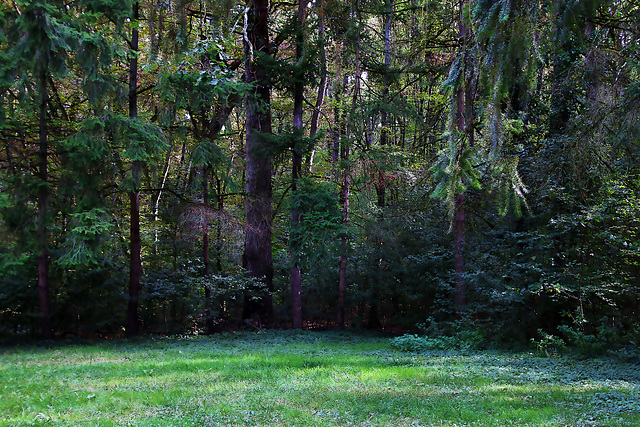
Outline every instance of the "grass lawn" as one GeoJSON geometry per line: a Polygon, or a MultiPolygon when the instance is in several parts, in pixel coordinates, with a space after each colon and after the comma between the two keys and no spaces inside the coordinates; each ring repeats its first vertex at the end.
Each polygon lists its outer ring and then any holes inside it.
{"type": "Polygon", "coordinates": [[[178,426],[510,426],[640,426],[640,366],[607,359],[587,360],[540,358],[525,353],[473,352],[408,354],[390,348],[389,339],[336,332],[312,332],[265,331],[179,339],[160,338],[137,341],[120,340],[103,342],[57,343],[47,347],[0,347],[0,426],[50,425],[55,426],[97,425],[178,426]]]}

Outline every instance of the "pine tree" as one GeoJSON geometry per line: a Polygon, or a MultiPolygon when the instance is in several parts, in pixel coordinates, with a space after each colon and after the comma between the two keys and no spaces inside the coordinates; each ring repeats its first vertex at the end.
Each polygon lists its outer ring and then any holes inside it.
{"type": "MultiPolygon", "coordinates": [[[[50,2],[27,1],[17,5],[18,16],[5,34],[8,38],[7,49],[3,53],[9,63],[4,65],[5,76],[12,76],[15,89],[24,95],[22,99],[27,111],[37,111],[38,144],[37,157],[37,169],[33,175],[36,192],[35,196],[37,208],[36,225],[38,240],[38,289],[42,337],[49,339],[53,337],[53,327],[51,315],[49,271],[50,262],[49,239],[49,229],[51,224],[50,203],[51,199],[50,168],[50,100],[49,96],[50,82],[65,75],[68,67],[69,55],[77,41],[78,30],[64,12],[64,8],[50,2]]],[[[8,83],[11,77],[2,80],[8,83]]]]}

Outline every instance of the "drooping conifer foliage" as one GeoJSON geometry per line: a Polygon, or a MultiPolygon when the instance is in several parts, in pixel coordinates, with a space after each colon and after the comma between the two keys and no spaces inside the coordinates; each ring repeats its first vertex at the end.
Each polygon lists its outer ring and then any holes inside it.
{"type": "Polygon", "coordinates": [[[637,340],[639,256],[638,234],[640,134],[640,5],[633,0],[565,2],[550,0],[358,0],[316,0],[311,2],[182,0],[88,1],[2,0],[0,16],[0,335],[52,338],[71,335],[208,332],[245,327],[362,327],[407,331],[431,318],[431,333],[447,333],[449,324],[464,325],[488,340],[525,344],[544,332],[578,345],[600,342],[612,347],[637,340]]]}

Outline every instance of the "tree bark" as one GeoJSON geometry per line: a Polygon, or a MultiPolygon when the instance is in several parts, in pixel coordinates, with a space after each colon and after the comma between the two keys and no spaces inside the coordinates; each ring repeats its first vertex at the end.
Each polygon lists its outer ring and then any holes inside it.
{"type": "MultiPolygon", "coordinates": [[[[391,59],[391,28],[394,6],[393,0],[385,0],[385,7],[384,36],[384,61],[385,69],[383,79],[382,101],[384,106],[388,105],[389,101],[389,94],[391,59]]],[[[386,203],[386,191],[385,172],[382,158],[378,165],[378,175],[376,185],[377,203],[382,213],[386,203]]],[[[381,114],[381,123],[380,146],[382,150],[388,144],[389,134],[388,112],[383,107],[381,114]]]]}
{"type": "MultiPolygon", "coordinates": [[[[325,94],[327,89],[327,63],[325,41],[326,36],[325,25],[325,0],[320,0],[318,7],[318,36],[320,67],[320,82],[317,95],[315,107],[313,111],[310,126],[310,137],[315,137],[318,127],[320,115],[324,101],[325,94]]],[[[314,145],[309,156],[308,156],[306,168],[307,172],[311,172],[313,165],[316,149],[314,145]]]]}
{"type": "MultiPolygon", "coordinates": [[[[469,47],[470,39],[470,31],[464,19],[464,9],[470,7],[470,0],[461,0],[459,16],[459,39],[465,56],[464,75],[464,80],[457,91],[456,106],[457,110],[456,125],[461,136],[460,151],[464,150],[467,145],[474,146],[473,123],[473,104],[474,100],[473,85],[473,65],[470,61],[469,47]]],[[[460,319],[467,302],[466,296],[465,271],[465,253],[464,249],[466,240],[465,192],[455,196],[454,233],[454,274],[456,315],[460,319]]]]}
{"type": "Polygon", "coordinates": [[[264,282],[267,292],[256,298],[246,295],[243,315],[244,319],[253,318],[259,322],[271,322],[273,311],[271,293],[273,289],[272,279],[273,275],[271,234],[272,214],[272,163],[269,143],[261,135],[271,133],[270,88],[268,72],[260,56],[270,54],[268,27],[268,0],[251,0],[248,5],[247,16],[247,27],[244,41],[245,55],[245,82],[253,86],[253,92],[248,95],[246,102],[246,229],[244,263],[251,274],[264,282]]]}
{"type": "MultiPolygon", "coordinates": [[[[355,42],[355,71],[354,86],[351,106],[351,110],[345,132],[341,135],[341,159],[343,176],[341,202],[342,200],[342,221],[345,228],[349,220],[350,182],[351,178],[350,161],[350,138],[353,133],[354,129],[353,117],[356,110],[360,89],[360,34],[358,30],[355,42]]],[[[339,287],[338,310],[338,326],[342,329],[345,325],[345,309],[347,260],[348,240],[346,230],[341,238],[342,250],[339,271],[339,287]]],[[[346,87],[348,80],[345,74],[343,87],[346,87]]]]}
{"type": "MultiPolygon", "coordinates": [[[[378,220],[382,223],[384,220],[384,209],[387,204],[386,179],[386,168],[384,151],[389,142],[389,115],[385,108],[389,103],[389,87],[391,83],[390,73],[391,65],[391,30],[394,6],[394,0],[385,0],[384,41],[384,70],[383,79],[381,120],[380,145],[381,156],[376,159],[376,177],[375,186],[377,198],[377,204],[379,211],[378,220]]],[[[379,302],[380,294],[378,282],[374,280],[371,284],[371,298],[369,306],[368,327],[372,329],[378,329],[381,325],[379,318],[379,302]]],[[[380,270],[383,258],[383,240],[381,239],[376,246],[379,254],[377,266],[380,270]]]]}
{"type": "MultiPolygon", "coordinates": [[[[339,268],[339,284],[338,307],[337,323],[339,328],[345,328],[345,308],[346,286],[347,260],[348,240],[346,231],[344,231],[341,240],[341,252],[339,268]]],[[[342,222],[345,227],[349,219],[349,208],[350,182],[349,169],[347,165],[349,158],[349,150],[348,143],[343,140],[341,152],[341,156],[344,166],[341,197],[342,205],[342,222]]]]}
{"type": "Polygon", "coordinates": [[[167,154],[165,165],[163,170],[162,179],[160,183],[159,189],[153,203],[154,209],[154,214],[153,216],[155,225],[154,234],[154,243],[153,250],[154,256],[158,256],[159,236],[159,228],[158,224],[159,220],[159,216],[160,200],[164,191],[168,176],[171,164],[171,160],[173,153],[173,144],[167,154]]]}
{"type": "MultiPolygon", "coordinates": [[[[344,228],[348,220],[349,190],[349,177],[346,170],[348,157],[348,146],[346,142],[346,136],[347,130],[346,119],[347,113],[341,102],[341,92],[347,89],[348,77],[347,75],[340,76],[341,69],[337,74],[334,86],[335,90],[334,116],[336,123],[333,133],[332,144],[332,161],[337,165],[336,172],[336,179],[341,183],[340,192],[340,202],[342,206],[342,222],[344,228]]],[[[345,324],[345,305],[346,283],[347,254],[348,242],[346,232],[340,237],[341,245],[341,250],[339,266],[338,308],[337,313],[337,324],[339,328],[344,328],[345,324]]]]}
{"type": "Polygon", "coordinates": [[[40,186],[38,192],[38,208],[37,217],[40,252],[38,259],[38,288],[41,317],[41,334],[44,339],[51,339],[53,336],[51,320],[48,271],[49,267],[48,255],[49,257],[48,245],[47,228],[46,224],[47,218],[48,192],[47,184],[48,178],[48,146],[47,123],[47,108],[48,98],[47,79],[46,72],[43,71],[40,77],[39,135],[39,169],[38,173],[40,182],[40,186]]]}
{"type": "MultiPolygon", "coordinates": [[[[301,274],[299,253],[300,249],[300,236],[301,214],[297,208],[292,207],[290,212],[291,220],[290,247],[290,260],[291,264],[290,275],[290,283],[292,318],[292,325],[294,329],[302,329],[303,325],[302,314],[301,287],[301,274]]],[[[294,106],[293,123],[301,139],[303,134],[303,119],[304,83],[296,80],[294,88],[294,106]]],[[[304,24],[306,17],[306,0],[299,0],[297,21],[298,31],[296,38],[296,61],[298,66],[303,67],[302,61],[304,52],[304,24]]],[[[302,152],[301,141],[297,141],[292,150],[292,194],[296,195],[299,190],[299,182],[302,170],[302,152]]]]}
{"type": "MultiPolygon", "coordinates": [[[[142,272],[141,255],[140,218],[140,199],[139,184],[142,165],[139,160],[134,160],[132,170],[132,177],[134,188],[129,194],[130,202],[130,263],[129,286],[129,297],[127,317],[127,327],[126,332],[127,336],[134,336],[140,334],[140,327],[138,315],[140,281],[142,272]]],[[[139,33],[137,27],[137,22],[139,18],[139,5],[136,1],[133,5],[133,24],[131,42],[131,54],[129,64],[129,119],[135,119],[138,114],[137,97],[138,75],[138,60],[137,56],[139,48],[139,33]]]]}

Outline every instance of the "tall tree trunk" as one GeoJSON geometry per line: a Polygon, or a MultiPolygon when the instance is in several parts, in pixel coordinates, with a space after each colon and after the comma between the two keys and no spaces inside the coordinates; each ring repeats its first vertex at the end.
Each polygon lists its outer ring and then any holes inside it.
{"type": "MultiPolygon", "coordinates": [[[[328,75],[327,66],[326,50],[325,41],[326,37],[325,24],[325,4],[326,0],[319,0],[318,9],[318,37],[320,68],[320,82],[317,95],[315,107],[313,111],[310,126],[310,130],[309,134],[311,138],[315,137],[318,129],[319,119],[324,100],[325,95],[327,88],[327,73],[328,75]]],[[[314,145],[309,156],[308,156],[306,168],[307,172],[311,172],[313,165],[316,149],[314,145]]]]}
{"type": "Polygon", "coordinates": [[[43,338],[50,339],[53,337],[51,320],[49,290],[48,263],[48,247],[47,228],[46,224],[47,218],[48,191],[47,187],[48,173],[48,147],[47,124],[47,113],[48,93],[46,72],[44,70],[40,77],[39,138],[39,169],[38,173],[40,181],[40,186],[38,192],[38,211],[37,215],[38,235],[40,249],[40,253],[38,259],[38,288],[41,317],[41,333],[43,338]]]}
{"type": "MultiPolygon", "coordinates": [[[[302,315],[300,259],[299,255],[300,247],[300,234],[301,214],[297,208],[292,207],[290,212],[291,218],[290,249],[290,260],[291,264],[290,275],[290,283],[292,318],[292,325],[294,329],[302,329],[303,325],[302,315]]],[[[299,0],[297,22],[298,31],[296,37],[296,62],[299,67],[303,67],[304,41],[304,25],[306,17],[306,0],[299,0]]],[[[303,135],[303,109],[304,81],[296,81],[294,88],[294,108],[293,121],[294,127],[298,132],[301,139],[303,135]]],[[[296,195],[299,190],[299,184],[302,168],[302,152],[301,141],[297,141],[293,148],[292,159],[292,194],[296,195]]]]}
{"type": "MultiPolygon", "coordinates": [[[[460,150],[464,150],[467,145],[474,146],[473,123],[473,65],[470,58],[470,31],[464,19],[464,9],[470,7],[470,0],[460,0],[459,37],[465,59],[464,72],[464,81],[460,85],[457,91],[456,108],[456,125],[461,135],[460,150]]],[[[454,270],[455,292],[455,303],[457,316],[461,318],[466,302],[466,290],[464,274],[465,256],[464,250],[466,237],[465,195],[464,192],[455,196],[454,235],[454,270]]]]}
{"type": "MultiPolygon", "coordinates": [[[[202,179],[203,191],[203,211],[202,228],[203,250],[204,273],[205,279],[209,277],[211,273],[210,250],[209,239],[208,220],[207,215],[209,203],[209,193],[208,188],[209,184],[208,173],[208,168],[204,166],[202,179]]],[[[211,288],[207,284],[205,287],[205,312],[207,333],[211,335],[214,331],[213,317],[211,295],[211,288]]]]}
{"type": "Polygon", "coordinates": [[[168,151],[166,160],[159,189],[153,203],[154,209],[154,215],[153,215],[155,227],[154,232],[154,245],[153,250],[154,256],[158,256],[159,236],[159,216],[160,200],[162,196],[167,180],[171,164],[171,160],[173,153],[173,144],[168,151]]]}
{"type": "Polygon", "coordinates": [[[245,82],[254,86],[254,92],[248,95],[246,102],[246,211],[245,266],[252,275],[263,280],[268,292],[255,299],[248,295],[245,298],[243,318],[256,318],[259,322],[271,322],[273,312],[271,293],[273,289],[272,279],[273,275],[271,234],[272,214],[272,164],[269,144],[260,134],[271,134],[270,89],[268,71],[264,63],[260,59],[260,54],[270,54],[268,27],[268,0],[250,0],[248,4],[246,33],[244,38],[245,58],[245,82]]]}
{"type": "MultiPolygon", "coordinates": [[[[140,281],[142,272],[141,255],[140,216],[140,199],[139,184],[142,165],[138,159],[133,161],[132,175],[134,188],[129,194],[130,202],[130,260],[129,297],[126,335],[133,336],[140,334],[140,327],[138,315],[140,281]]],[[[133,5],[133,24],[131,40],[131,54],[129,64],[129,117],[134,120],[138,114],[137,107],[138,61],[137,55],[139,47],[137,23],[139,18],[139,5],[136,1],[133,5]]]]}
{"type": "MultiPolygon", "coordinates": [[[[346,286],[347,260],[348,239],[346,231],[344,231],[341,240],[341,252],[339,268],[339,284],[338,307],[337,323],[339,328],[344,328],[345,324],[345,308],[346,286]]],[[[342,214],[342,222],[345,228],[349,218],[350,175],[350,171],[348,166],[349,158],[349,143],[343,137],[341,147],[341,159],[343,163],[342,192],[341,190],[342,214]]]]}
{"type": "MultiPolygon", "coordinates": [[[[375,185],[379,214],[378,221],[384,222],[384,209],[387,203],[386,180],[386,168],[384,151],[389,142],[389,115],[385,108],[389,103],[389,86],[391,82],[390,76],[391,62],[391,30],[394,6],[394,0],[385,0],[384,41],[384,63],[385,67],[383,77],[382,103],[383,107],[381,113],[380,149],[381,155],[376,161],[376,171],[377,175],[375,185]]],[[[381,326],[379,318],[379,303],[380,293],[378,281],[374,280],[371,284],[371,298],[369,306],[368,327],[372,329],[377,329],[381,326]]],[[[382,239],[376,244],[378,252],[378,263],[377,268],[380,270],[383,258],[383,243],[382,239]]]]}
{"type": "MultiPolygon", "coordinates": [[[[388,143],[389,133],[388,112],[384,109],[389,102],[390,69],[391,67],[391,28],[394,6],[394,0],[385,0],[384,42],[384,61],[385,69],[383,79],[382,101],[384,106],[381,112],[381,124],[380,145],[382,151],[388,143]]],[[[377,201],[378,206],[382,212],[386,204],[386,192],[385,169],[381,158],[378,165],[378,177],[376,185],[377,201]]]]}
{"type": "MultiPolygon", "coordinates": [[[[356,111],[360,88],[360,33],[358,29],[355,44],[355,77],[351,108],[351,112],[347,121],[346,132],[342,133],[341,148],[341,159],[343,176],[341,202],[342,200],[342,221],[345,227],[349,220],[350,182],[351,178],[350,161],[350,139],[354,132],[354,125],[353,118],[356,111]]],[[[348,241],[347,234],[345,231],[341,239],[342,249],[339,270],[339,287],[338,310],[338,326],[342,329],[345,325],[346,274],[347,270],[347,257],[348,241]]],[[[348,80],[345,73],[343,87],[346,87],[348,80]]]]}
{"type": "MultiPolygon", "coordinates": [[[[333,164],[340,165],[336,167],[336,179],[341,183],[340,194],[340,202],[342,206],[342,222],[345,227],[348,220],[349,187],[348,176],[345,170],[346,164],[344,157],[348,158],[348,147],[346,143],[346,119],[347,113],[341,102],[341,93],[346,90],[348,79],[348,75],[339,76],[342,71],[340,68],[337,73],[336,80],[334,84],[334,95],[335,99],[334,106],[334,117],[336,124],[332,133],[331,151],[333,164]]],[[[346,233],[341,236],[341,252],[339,266],[338,309],[337,314],[337,324],[339,328],[345,327],[345,304],[346,282],[347,253],[348,243],[346,233]]]]}

